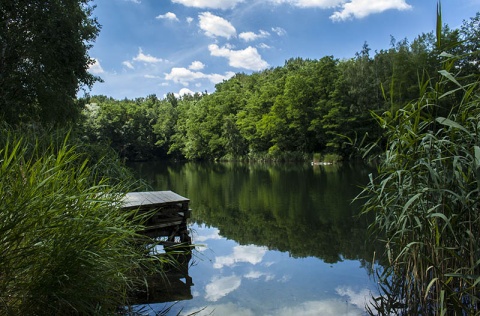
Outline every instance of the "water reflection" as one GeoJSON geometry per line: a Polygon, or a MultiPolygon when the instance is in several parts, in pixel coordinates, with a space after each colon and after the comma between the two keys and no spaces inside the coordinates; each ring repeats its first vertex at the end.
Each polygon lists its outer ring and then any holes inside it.
{"type": "Polygon", "coordinates": [[[261,262],[264,255],[269,248],[263,247],[259,247],[251,245],[243,246],[239,245],[234,247],[233,248],[233,253],[229,255],[225,256],[220,256],[216,257],[213,266],[214,268],[219,269],[225,266],[232,266],[239,262],[245,262],[250,264],[255,265],[261,262]]]}
{"type": "Polygon", "coordinates": [[[139,289],[132,295],[131,302],[133,305],[148,304],[154,304],[168,302],[189,300],[193,298],[191,290],[193,283],[192,277],[189,274],[189,267],[191,262],[192,254],[189,252],[179,253],[172,254],[161,254],[164,256],[168,256],[168,263],[163,264],[163,273],[150,276],[146,279],[146,286],[139,289]]]}
{"type": "Polygon", "coordinates": [[[222,236],[232,239],[243,245],[254,244],[289,253],[293,257],[303,257],[314,256],[331,264],[346,259],[356,259],[371,260],[373,250],[365,244],[365,232],[368,224],[365,219],[357,220],[358,205],[352,204],[352,200],[360,191],[359,186],[367,181],[370,170],[364,166],[350,165],[315,166],[307,165],[283,165],[219,163],[215,164],[188,163],[184,164],[167,164],[159,162],[153,164],[138,164],[134,166],[138,173],[157,189],[170,189],[191,199],[192,219],[200,224],[204,223],[218,228],[222,236]]]}
{"type": "Polygon", "coordinates": [[[187,163],[183,164],[136,164],[133,168],[157,190],[172,190],[191,199],[192,221],[191,225],[193,242],[200,245],[194,255],[195,265],[189,272],[195,284],[192,288],[192,299],[182,303],[181,308],[171,311],[182,315],[203,310],[199,315],[232,315],[291,315],[297,313],[303,315],[363,315],[365,303],[375,286],[369,276],[369,266],[374,253],[373,245],[365,242],[365,234],[368,223],[365,219],[357,220],[358,205],[350,203],[359,191],[359,185],[367,181],[370,170],[351,165],[334,166],[285,165],[211,164],[187,163]]]}

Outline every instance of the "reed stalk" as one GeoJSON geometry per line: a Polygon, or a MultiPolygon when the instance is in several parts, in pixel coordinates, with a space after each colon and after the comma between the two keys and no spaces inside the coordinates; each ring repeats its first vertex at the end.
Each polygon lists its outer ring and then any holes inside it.
{"type": "Polygon", "coordinates": [[[0,216],[0,315],[110,315],[126,304],[129,291],[143,282],[145,267],[152,268],[152,258],[145,258],[145,250],[138,246],[139,235],[135,233],[141,229],[141,221],[134,212],[126,212],[120,209],[119,203],[125,193],[131,189],[131,182],[117,178],[113,181],[95,171],[95,166],[86,158],[85,151],[74,145],[64,135],[60,138],[36,131],[13,131],[5,127],[0,132],[0,216]]]}
{"type": "Polygon", "coordinates": [[[387,113],[384,117],[376,116],[380,124],[386,128],[388,143],[383,162],[379,165],[379,177],[372,177],[360,196],[366,198],[363,212],[375,214],[376,218],[371,227],[374,236],[385,236],[386,258],[383,271],[379,273],[381,296],[375,297],[369,309],[370,314],[395,315],[480,315],[480,191],[480,101],[478,77],[461,78],[456,75],[455,56],[444,55],[443,67],[439,72],[440,78],[436,84],[421,84],[421,97],[395,113],[387,113]],[[444,117],[437,113],[448,113],[444,117]]]}

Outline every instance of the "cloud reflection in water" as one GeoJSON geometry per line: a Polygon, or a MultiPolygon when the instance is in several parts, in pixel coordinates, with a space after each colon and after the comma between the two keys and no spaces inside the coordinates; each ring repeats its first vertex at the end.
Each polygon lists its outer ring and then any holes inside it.
{"type": "Polygon", "coordinates": [[[206,300],[214,302],[232,292],[241,286],[241,278],[234,275],[231,276],[223,277],[214,277],[210,283],[206,285],[205,289],[206,293],[205,298],[206,300]]]}
{"type": "Polygon", "coordinates": [[[241,245],[233,247],[233,254],[226,256],[219,256],[215,258],[214,268],[219,269],[225,266],[232,266],[240,262],[251,263],[249,264],[255,265],[261,262],[264,256],[268,249],[267,247],[260,247],[252,245],[245,246],[241,245]]]}

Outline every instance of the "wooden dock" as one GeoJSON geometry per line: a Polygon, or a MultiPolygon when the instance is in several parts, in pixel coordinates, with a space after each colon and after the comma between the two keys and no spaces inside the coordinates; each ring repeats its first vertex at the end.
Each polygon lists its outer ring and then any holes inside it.
{"type": "Polygon", "coordinates": [[[148,192],[133,192],[127,193],[124,199],[122,208],[126,210],[136,209],[143,213],[151,213],[145,225],[145,229],[139,233],[147,236],[159,239],[160,243],[167,247],[184,243],[191,244],[191,240],[187,225],[187,221],[190,216],[191,212],[189,205],[190,200],[172,191],[152,191],[148,192]]]}

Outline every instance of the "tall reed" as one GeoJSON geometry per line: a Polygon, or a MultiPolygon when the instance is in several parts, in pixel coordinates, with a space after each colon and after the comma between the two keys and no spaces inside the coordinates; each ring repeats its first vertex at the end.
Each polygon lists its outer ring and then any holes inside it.
{"type": "Polygon", "coordinates": [[[0,315],[103,315],[115,313],[120,306],[127,304],[127,293],[143,281],[143,268],[152,264],[144,256],[145,250],[138,247],[136,243],[140,237],[135,233],[141,229],[141,220],[135,221],[136,212],[123,212],[118,205],[124,193],[131,189],[131,182],[117,179],[113,181],[95,172],[82,150],[76,146],[69,144],[68,137],[52,137],[37,131],[13,131],[5,126],[0,133],[0,224],[0,315]]]}
{"type": "Polygon", "coordinates": [[[443,54],[443,67],[439,72],[439,81],[435,84],[427,82],[420,84],[421,98],[395,113],[387,113],[382,117],[375,117],[387,131],[388,143],[383,162],[379,165],[379,176],[372,178],[360,196],[365,197],[364,212],[375,214],[376,218],[371,227],[374,233],[385,236],[386,264],[380,276],[381,296],[375,297],[369,309],[371,314],[432,315],[480,315],[480,112],[479,78],[461,78],[456,75],[455,56],[443,54]],[[439,117],[439,113],[447,114],[439,117]]]}

